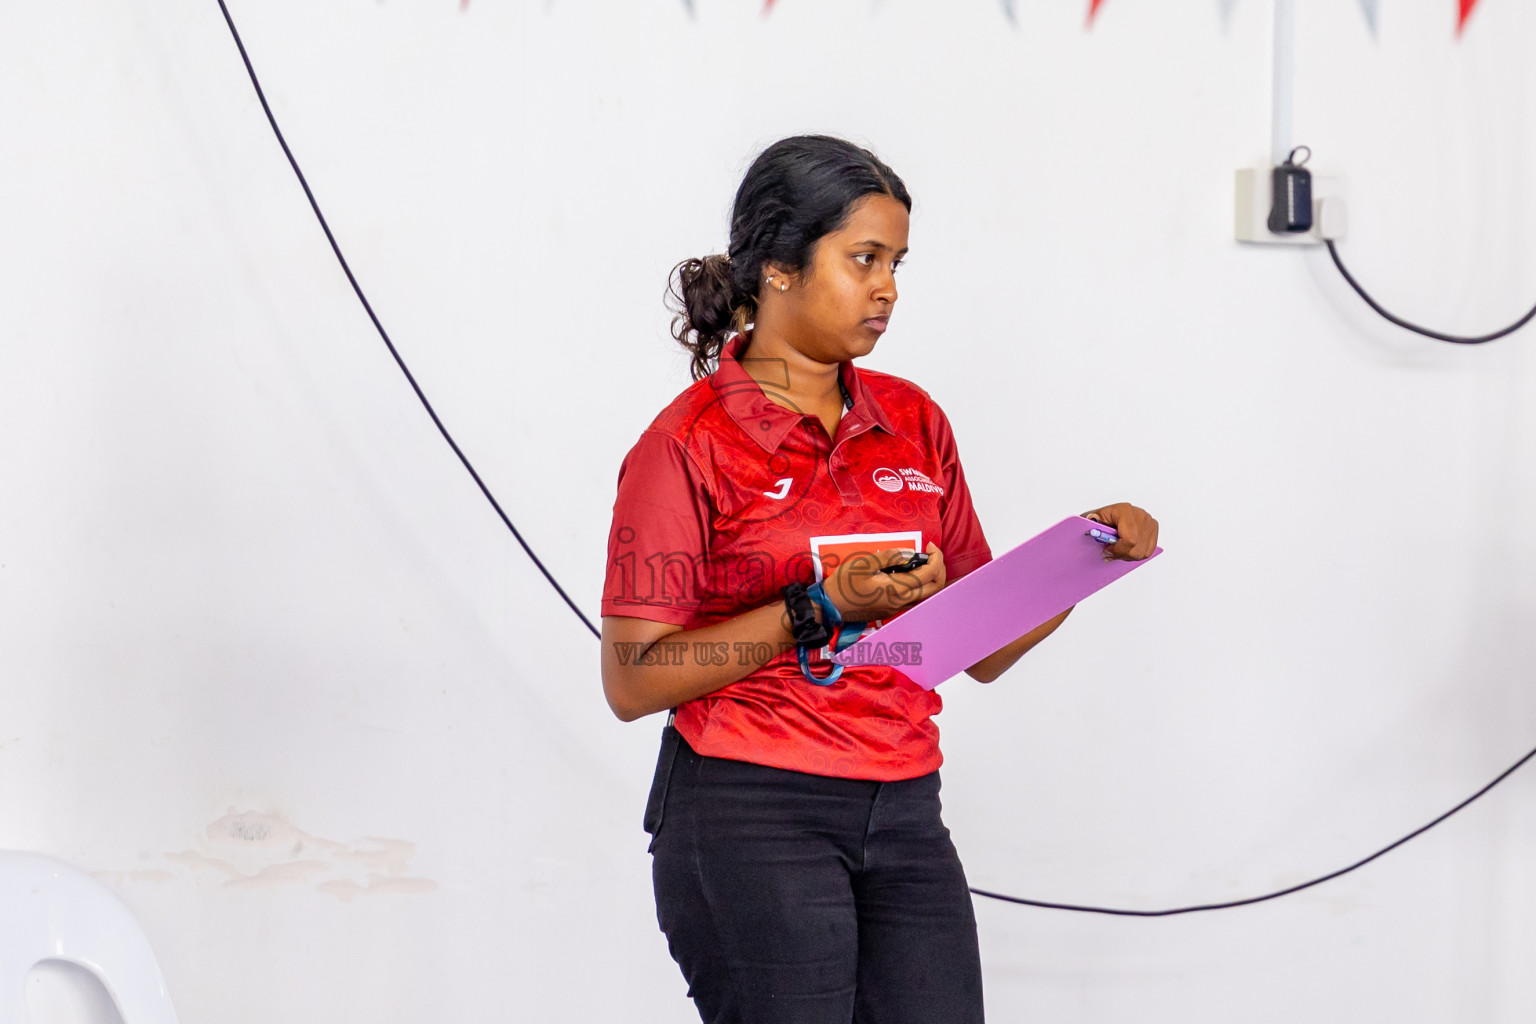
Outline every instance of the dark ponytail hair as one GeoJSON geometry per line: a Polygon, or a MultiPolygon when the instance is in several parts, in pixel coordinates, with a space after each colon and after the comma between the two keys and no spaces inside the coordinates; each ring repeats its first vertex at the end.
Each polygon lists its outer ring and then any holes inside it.
{"type": "Polygon", "coordinates": [[[770,262],[789,272],[800,273],[810,264],[815,244],[822,236],[843,228],[857,202],[874,193],[893,197],[911,210],[911,199],[902,180],[871,152],[842,139],[823,135],[804,135],[782,139],[761,152],[747,172],[734,199],[728,253],[684,260],[669,274],[668,307],[675,311],[671,333],[692,355],[691,374],[696,381],[710,374],[731,331],[742,332],[754,319],[763,266],[770,262]]]}

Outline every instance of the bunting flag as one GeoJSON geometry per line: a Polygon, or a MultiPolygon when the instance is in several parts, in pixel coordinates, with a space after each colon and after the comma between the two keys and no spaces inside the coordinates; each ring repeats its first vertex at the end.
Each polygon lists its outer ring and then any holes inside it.
{"type": "MultiPolygon", "coordinates": [[[[1379,0],[1358,0],[1359,6],[1373,38],[1378,35],[1379,0]]],[[[1466,24],[1477,5],[1478,0],[1458,0],[1457,38],[1463,34],[1466,24]]],[[[1239,0],[1217,0],[1219,16],[1224,30],[1230,27],[1231,16],[1239,0]]],[[[999,0],[1006,19],[1017,28],[1016,0],[999,0]]],[[[1086,27],[1091,29],[1105,0],[1089,0],[1086,27]]],[[[695,15],[695,0],[681,0],[690,17],[695,15]]],[[[762,14],[766,16],[771,13],[776,0],[764,0],[762,14]]],[[[469,6],[469,0],[460,0],[461,11],[469,6]]]]}
{"type": "Polygon", "coordinates": [[[1461,36],[1463,29],[1475,6],[1478,0],[1459,0],[1459,13],[1457,29],[1457,34],[1458,38],[1461,36]]]}
{"type": "Polygon", "coordinates": [[[1222,31],[1225,35],[1230,29],[1232,14],[1236,4],[1236,0],[1217,0],[1218,12],[1222,31]]]}
{"type": "Polygon", "coordinates": [[[1360,0],[1360,5],[1370,32],[1373,38],[1378,37],[1378,0],[1360,0]]]}

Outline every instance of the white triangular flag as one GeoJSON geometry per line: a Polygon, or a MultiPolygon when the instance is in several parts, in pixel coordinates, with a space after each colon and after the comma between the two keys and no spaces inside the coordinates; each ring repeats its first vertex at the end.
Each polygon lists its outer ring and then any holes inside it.
{"type": "Polygon", "coordinates": [[[1378,28],[1378,0],[1360,0],[1360,5],[1373,38],[1377,38],[1378,28]]]}
{"type": "Polygon", "coordinates": [[[1218,9],[1223,35],[1229,32],[1233,12],[1235,8],[1237,0],[1218,0],[1218,9]]]}

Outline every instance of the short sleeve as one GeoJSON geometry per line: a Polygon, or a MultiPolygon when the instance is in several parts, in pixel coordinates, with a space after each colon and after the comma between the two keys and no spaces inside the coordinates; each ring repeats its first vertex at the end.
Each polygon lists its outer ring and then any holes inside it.
{"type": "Polygon", "coordinates": [[[694,617],[700,605],[701,582],[705,578],[711,504],[705,479],[678,440],[659,430],[647,429],[621,463],[610,531],[601,614],[643,618],[686,626],[694,617]]]}
{"type": "Polygon", "coordinates": [[[940,461],[941,484],[944,488],[940,520],[942,539],[938,542],[946,563],[946,580],[951,583],[992,560],[993,556],[974,508],[955,440],[949,421],[941,408],[930,400],[929,413],[929,432],[940,461]]]}

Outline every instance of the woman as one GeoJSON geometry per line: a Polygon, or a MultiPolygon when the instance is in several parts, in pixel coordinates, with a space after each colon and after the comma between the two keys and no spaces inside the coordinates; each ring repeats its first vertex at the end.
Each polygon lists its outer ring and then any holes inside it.
{"type": "MultiPolygon", "coordinates": [[[[891,664],[857,664],[836,673],[827,646],[925,599],[993,557],[973,507],[947,417],[925,390],[901,378],[853,366],[887,329],[898,294],[893,276],[908,247],[909,195],[900,178],[872,153],[837,138],[802,135],[773,144],[753,162],[735,197],[728,254],[682,262],[674,273],[675,337],[692,352],[693,383],[659,414],[627,455],[620,470],[603,600],[602,679],[609,706],[624,721],[672,708],[646,816],[659,921],[704,1022],[821,1024],[982,1021],[982,985],[975,920],[964,873],[939,811],[938,693],[920,689],[891,664]],[[927,563],[907,571],[881,572],[918,551],[927,563]]],[[[1088,514],[1120,531],[1110,557],[1146,558],[1156,545],[1156,524],[1143,510],[1121,503],[1088,514]]],[[[967,669],[976,680],[991,682],[1063,621],[1071,609],[967,669]]]]}

